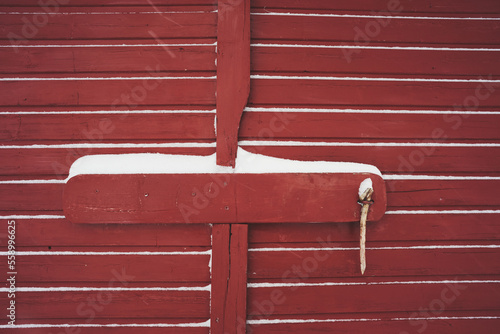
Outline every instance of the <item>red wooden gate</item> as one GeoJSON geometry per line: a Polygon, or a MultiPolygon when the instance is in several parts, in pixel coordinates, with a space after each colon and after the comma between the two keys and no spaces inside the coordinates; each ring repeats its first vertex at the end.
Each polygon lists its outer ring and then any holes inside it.
{"type": "MultiPolygon", "coordinates": [[[[493,0],[380,1],[256,0],[251,2],[250,57],[224,58],[219,38],[240,28],[227,24],[244,2],[204,0],[152,0],[146,3],[133,0],[47,0],[4,0],[0,5],[2,41],[0,47],[0,193],[2,260],[0,267],[5,279],[0,298],[5,315],[0,331],[8,333],[204,333],[212,332],[283,333],[298,332],[448,333],[495,332],[500,327],[499,204],[495,191],[499,182],[500,74],[500,4],[493,0]],[[231,225],[179,224],[90,225],[69,223],[62,213],[62,193],[70,165],[81,155],[136,153],[213,154],[216,142],[215,117],[216,111],[240,119],[230,111],[245,108],[239,131],[240,146],[259,154],[301,160],[350,161],[376,165],[382,171],[387,187],[388,212],[381,221],[368,224],[368,269],[363,277],[359,272],[357,223],[231,225]],[[238,76],[245,63],[251,65],[250,99],[220,108],[215,94],[222,75],[238,76]],[[15,266],[9,268],[7,242],[12,233],[15,225],[15,266]],[[15,327],[9,327],[10,305],[14,301],[15,327]]],[[[221,163],[230,164],[233,153],[229,143],[221,163]]],[[[216,137],[237,140],[235,132],[216,137]]],[[[241,86],[227,83],[228,91],[241,86]]]]}

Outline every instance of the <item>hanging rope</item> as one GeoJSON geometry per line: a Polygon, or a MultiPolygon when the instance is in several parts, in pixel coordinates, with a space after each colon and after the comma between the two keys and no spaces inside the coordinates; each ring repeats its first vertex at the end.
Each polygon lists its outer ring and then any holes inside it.
{"type": "Polygon", "coordinates": [[[360,264],[361,272],[363,276],[366,269],[366,250],[365,246],[366,242],[366,222],[369,209],[370,205],[374,203],[371,199],[374,190],[370,187],[365,190],[359,194],[359,203],[362,205],[360,221],[360,264]]]}

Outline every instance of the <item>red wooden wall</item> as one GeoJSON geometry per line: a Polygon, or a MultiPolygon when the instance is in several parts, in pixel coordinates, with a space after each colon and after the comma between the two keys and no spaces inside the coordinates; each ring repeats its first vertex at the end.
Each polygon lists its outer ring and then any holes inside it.
{"type": "MultiPolygon", "coordinates": [[[[500,4],[493,0],[380,1],[252,0],[251,94],[240,128],[240,145],[253,151],[274,156],[298,159],[363,162],[376,165],[383,173],[388,188],[388,211],[381,221],[367,225],[367,272],[361,277],[358,262],[358,224],[302,224],[250,225],[249,232],[246,333],[305,333],[319,331],[337,333],[492,333],[500,328],[500,203],[495,193],[500,181],[500,4]]],[[[15,219],[17,254],[16,330],[7,328],[4,316],[0,332],[39,333],[209,333],[210,312],[211,225],[81,226],[67,222],[61,212],[62,187],[73,160],[87,154],[146,152],[206,154],[215,152],[215,104],[217,15],[231,15],[212,0],[157,0],[146,2],[131,0],[58,0],[48,7],[33,0],[10,0],[0,3],[0,141],[0,200],[1,276],[7,274],[7,222],[15,219]]],[[[0,309],[7,309],[7,284],[0,291],[0,309]]]]}

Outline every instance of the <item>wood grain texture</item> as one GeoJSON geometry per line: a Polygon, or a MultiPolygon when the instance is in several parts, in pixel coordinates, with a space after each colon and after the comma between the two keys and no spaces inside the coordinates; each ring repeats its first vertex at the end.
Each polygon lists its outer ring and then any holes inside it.
{"type": "MultiPolygon", "coordinates": [[[[95,282],[106,283],[113,278],[119,277],[128,279],[127,284],[131,286],[137,283],[156,282],[157,286],[171,282],[197,283],[201,285],[208,285],[210,281],[209,264],[211,254],[191,255],[139,255],[135,254],[125,255],[17,255],[16,262],[18,269],[16,277],[16,282],[25,284],[40,283],[52,283],[58,286],[71,286],[78,282],[86,282],[89,287],[95,282]]],[[[0,264],[1,268],[7,273],[7,264],[0,264]]],[[[134,252],[133,248],[125,251],[134,252]]]]}
{"type": "MultiPolygon", "coordinates": [[[[25,292],[16,294],[16,304],[18,305],[16,315],[18,319],[36,319],[53,318],[55,313],[61,319],[79,317],[96,319],[96,322],[108,321],[112,322],[115,318],[142,319],[160,318],[167,319],[198,318],[208,318],[210,294],[207,290],[202,292],[182,291],[114,291],[106,293],[96,292],[92,293],[86,292],[54,292],[50,293],[44,292],[25,292]]],[[[0,299],[1,304],[5,305],[8,300],[3,295],[0,299]]]]}
{"type": "Polygon", "coordinates": [[[357,221],[360,214],[357,193],[361,182],[367,178],[372,178],[375,194],[368,218],[369,222],[379,220],[385,212],[386,204],[385,184],[380,176],[369,173],[268,173],[264,174],[143,174],[105,175],[78,175],[70,179],[65,186],[63,201],[63,209],[66,217],[74,223],[160,223],[262,223],[285,222],[338,222],[357,221]]]}
{"type": "MultiPolygon", "coordinates": [[[[475,110],[478,106],[495,109],[500,103],[500,94],[490,94],[487,98],[480,100],[476,96],[476,89],[482,87],[481,83],[467,82],[417,82],[379,81],[363,80],[359,81],[343,80],[267,79],[252,79],[252,89],[249,99],[249,104],[255,106],[291,106],[295,107],[304,106],[345,106],[358,107],[362,106],[373,107],[373,106],[399,108],[403,109],[416,107],[435,108],[465,109],[463,101],[469,110],[475,110]]],[[[498,83],[494,83],[494,87],[498,87],[498,83]]]]}
{"type": "Polygon", "coordinates": [[[409,20],[393,18],[385,19],[382,24],[374,18],[326,17],[294,16],[264,15],[253,15],[252,20],[252,39],[259,41],[279,40],[286,41],[327,41],[358,44],[375,44],[380,43],[389,44],[393,43],[427,45],[433,44],[446,45],[499,45],[500,37],[491,33],[500,31],[500,23],[496,21],[422,20],[409,20]]]}
{"type": "Polygon", "coordinates": [[[360,12],[383,11],[387,12],[390,7],[401,8],[401,13],[416,13],[420,14],[433,13],[451,13],[455,14],[460,13],[488,13],[486,14],[500,13],[500,5],[494,0],[480,0],[473,3],[467,0],[460,0],[456,1],[450,0],[441,0],[437,1],[427,0],[415,2],[411,0],[402,0],[391,2],[384,0],[366,0],[354,2],[348,0],[344,0],[332,2],[320,0],[310,0],[306,2],[299,0],[255,0],[252,4],[253,7],[260,9],[285,9],[289,10],[296,9],[309,10],[341,11],[360,12]]]}
{"type": "MultiPolygon", "coordinates": [[[[456,297],[453,302],[445,306],[447,310],[496,310],[498,306],[498,289],[495,284],[456,284],[458,296],[454,295],[450,287],[445,284],[433,284],[413,286],[409,285],[393,285],[389,286],[379,285],[353,286],[345,286],[341,288],[337,286],[311,287],[301,287],[292,291],[288,288],[282,290],[282,300],[286,299],[285,303],[276,303],[272,305],[273,315],[291,315],[295,314],[310,315],[333,313],[384,312],[418,312],[419,307],[427,306],[436,298],[441,298],[442,291],[449,298],[456,297]],[[391,296],[391,303],[387,302],[387,296],[391,296]]],[[[248,314],[262,314],[262,305],[265,301],[269,303],[270,294],[275,288],[257,288],[248,290],[248,314]]]]}
{"type": "MultiPolygon", "coordinates": [[[[22,48],[0,48],[0,57],[4,60],[0,65],[0,72],[16,74],[68,73],[114,73],[118,72],[127,73],[154,71],[159,73],[173,71],[206,71],[215,72],[215,46],[148,46],[118,46],[122,44],[127,44],[127,40],[107,42],[111,44],[119,44],[115,47],[60,47],[56,48],[52,47],[22,48]]],[[[156,44],[147,42],[142,44],[156,44]]]]}
{"type": "MultiPolygon", "coordinates": [[[[23,21],[23,16],[15,14],[3,14],[0,32],[3,40],[10,40],[22,44],[31,39],[44,40],[78,40],[121,39],[151,39],[155,36],[160,39],[181,38],[212,38],[216,37],[217,17],[215,13],[177,12],[179,13],[154,13],[155,9],[151,7],[147,12],[115,13],[111,10],[107,15],[95,15],[77,14],[61,15],[45,16],[46,22],[43,28],[37,28],[34,24],[30,26],[23,21]]],[[[25,20],[33,20],[28,13],[25,20]]],[[[41,8],[34,8],[35,12],[39,12],[41,8]]]]}
{"type": "MultiPolygon", "coordinates": [[[[327,48],[275,47],[252,46],[252,73],[330,73],[350,75],[356,74],[386,76],[393,75],[403,75],[407,77],[452,77],[471,76],[475,77],[493,75],[499,75],[499,62],[497,52],[483,51],[406,50],[393,49],[393,50],[362,49],[350,48],[347,44],[344,48],[327,48]]],[[[357,46],[355,42],[350,46],[357,46]]],[[[332,42],[330,46],[336,46],[332,42]]]]}
{"type": "Polygon", "coordinates": [[[224,166],[235,166],[235,162],[238,143],[238,133],[240,121],[244,107],[246,106],[250,89],[250,0],[235,1],[231,0],[219,0],[218,7],[217,59],[217,119],[216,123],[217,133],[216,139],[217,143],[217,164],[224,166]]]}
{"type": "Polygon", "coordinates": [[[139,105],[215,105],[215,79],[157,79],[153,76],[148,75],[140,79],[130,80],[115,79],[111,80],[88,80],[34,81],[0,81],[0,103],[5,106],[45,106],[49,105],[70,106],[103,106],[110,108],[121,106],[135,107],[139,105]]]}
{"type": "Polygon", "coordinates": [[[246,329],[246,305],[247,283],[247,267],[248,225],[242,224],[215,224],[213,228],[213,267],[212,276],[211,329],[212,333],[233,333],[244,334],[246,329]]]}
{"type": "MultiPolygon", "coordinates": [[[[388,243],[376,243],[371,240],[371,232],[368,228],[366,249],[367,264],[366,277],[387,277],[386,281],[391,277],[408,277],[420,280],[435,276],[466,276],[475,273],[480,273],[484,275],[497,275],[500,265],[493,264],[500,253],[499,249],[375,249],[371,247],[384,247],[388,243]]],[[[249,280],[256,279],[263,281],[276,280],[280,282],[296,283],[315,278],[319,278],[330,281],[334,278],[363,278],[359,269],[359,241],[348,245],[352,250],[273,251],[249,251],[249,280]]],[[[317,242],[310,247],[331,247],[336,248],[346,246],[335,242],[335,234],[330,233],[321,238],[322,242],[317,242]]],[[[357,235],[354,240],[359,239],[359,227],[357,235]]]]}

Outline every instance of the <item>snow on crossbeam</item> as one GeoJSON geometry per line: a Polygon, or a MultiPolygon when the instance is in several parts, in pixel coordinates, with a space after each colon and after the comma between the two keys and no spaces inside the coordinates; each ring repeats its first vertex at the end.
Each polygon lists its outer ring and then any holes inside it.
{"type": "Polygon", "coordinates": [[[216,155],[198,156],[152,154],[102,155],[81,157],[72,166],[65,187],[63,208],[66,216],[73,223],[256,223],[341,222],[357,221],[359,217],[358,191],[362,181],[369,178],[373,181],[374,197],[368,220],[373,221],[381,218],[386,208],[385,184],[380,172],[376,167],[364,164],[337,162],[297,161],[270,157],[248,152],[239,148],[235,168],[216,165],[216,155]]]}

